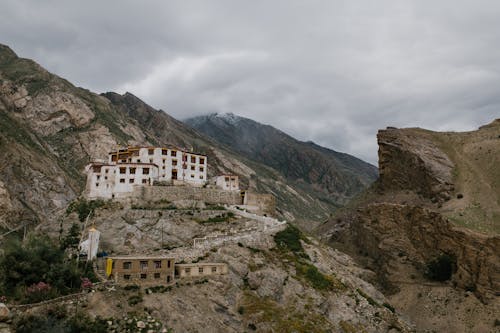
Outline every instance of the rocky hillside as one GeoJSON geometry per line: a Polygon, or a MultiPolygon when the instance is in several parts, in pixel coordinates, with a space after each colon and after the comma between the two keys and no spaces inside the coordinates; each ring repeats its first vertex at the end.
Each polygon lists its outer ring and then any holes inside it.
{"type": "Polygon", "coordinates": [[[497,167],[500,162],[500,120],[495,121],[475,131],[463,133],[440,133],[419,129],[401,129],[389,128],[378,132],[380,178],[374,185],[316,231],[332,244],[356,256],[359,262],[376,271],[378,284],[390,297],[391,301],[417,323],[417,327],[444,332],[490,331],[495,317],[499,319],[500,263],[499,208],[500,174],[497,167]],[[421,295],[439,295],[439,297],[426,297],[421,295]]]}
{"type": "MultiPolygon", "coordinates": [[[[108,93],[99,95],[82,88],[75,87],[67,81],[50,73],[31,60],[20,58],[7,46],[0,45],[0,159],[9,162],[0,164],[0,229],[7,230],[26,223],[55,222],[65,210],[68,203],[81,194],[84,184],[83,166],[94,158],[106,158],[108,150],[127,145],[171,144],[203,153],[209,156],[209,176],[222,173],[235,173],[241,176],[242,185],[258,191],[272,193],[277,197],[278,214],[309,227],[328,217],[331,211],[338,206],[338,201],[316,193],[309,187],[292,182],[274,169],[231,150],[206,137],[171,117],[161,110],[156,110],[131,94],[108,93]]],[[[366,184],[357,180],[352,182],[352,188],[338,181],[339,193],[353,194],[366,184]]]]}
{"type": "Polygon", "coordinates": [[[237,116],[233,114],[213,114],[205,116],[201,116],[185,120],[187,124],[222,144],[253,160],[266,165],[277,171],[288,180],[312,191],[322,191],[326,199],[342,205],[369,185],[377,178],[377,169],[371,165],[347,154],[337,152],[317,145],[311,142],[302,142],[295,139],[271,126],[261,124],[250,119],[237,116]]]}

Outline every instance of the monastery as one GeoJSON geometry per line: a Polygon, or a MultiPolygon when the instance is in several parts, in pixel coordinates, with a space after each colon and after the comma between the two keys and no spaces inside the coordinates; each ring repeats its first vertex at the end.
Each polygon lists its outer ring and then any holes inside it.
{"type": "Polygon", "coordinates": [[[179,185],[188,184],[192,186],[203,186],[207,180],[207,156],[172,148],[158,147],[130,147],[109,153],[107,162],[99,161],[91,162],[86,168],[87,175],[86,196],[91,199],[101,198],[106,199],[125,197],[137,186],[150,186],[157,182],[172,185],[179,185]]]}

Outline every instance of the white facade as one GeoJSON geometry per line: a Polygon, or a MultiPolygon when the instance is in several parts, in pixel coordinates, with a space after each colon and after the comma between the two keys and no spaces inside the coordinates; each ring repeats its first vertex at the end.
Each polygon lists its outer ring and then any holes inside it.
{"type": "Polygon", "coordinates": [[[130,147],[118,151],[109,153],[108,163],[96,162],[90,163],[86,168],[87,174],[86,195],[90,198],[103,198],[108,199],[125,197],[137,186],[150,186],[155,181],[168,182],[177,185],[186,183],[193,186],[201,186],[205,184],[207,175],[207,156],[182,151],[177,149],[156,147],[130,147]]]}
{"type": "Polygon", "coordinates": [[[232,175],[223,175],[215,177],[215,182],[216,186],[224,190],[233,191],[239,191],[239,180],[238,176],[232,175]]]}
{"type": "Polygon", "coordinates": [[[129,163],[113,164],[91,163],[86,167],[87,175],[86,194],[89,199],[99,198],[108,199],[124,197],[128,193],[132,192],[134,186],[143,186],[152,185],[154,180],[158,178],[158,168],[156,165],[147,163],[129,163]]]}

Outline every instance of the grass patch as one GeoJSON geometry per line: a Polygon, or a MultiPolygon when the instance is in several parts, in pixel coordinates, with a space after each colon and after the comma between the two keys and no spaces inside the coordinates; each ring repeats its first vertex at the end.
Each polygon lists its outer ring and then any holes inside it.
{"type": "Polygon", "coordinates": [[[360,289],[356,289],[359,294],[364,298],[366,299],[369,304],[376,307],[380,307],[380,304],[377,302],[371,297],[365,293],[360,289]]]}

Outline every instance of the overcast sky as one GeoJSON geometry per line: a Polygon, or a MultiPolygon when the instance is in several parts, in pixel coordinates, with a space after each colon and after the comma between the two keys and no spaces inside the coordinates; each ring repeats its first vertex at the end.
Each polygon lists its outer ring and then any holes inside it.
{"type": "Polygon", "coordinates": [[[376,132],[385,126],[422,127],[437,130],[471,130],[500,116],[500,1],[421,0],[307,1],[236,0],[164,1],[41,1],[3,0],[0,4],[0,42],[8,45],[22,57],[32,58],[46,68],[78,85],[97,92],[113,91],[133,93],[154,107],[163,109],[178,119],[214,112],[230,112],[272,125],[301,140],[311,140],[330,148],[352,154],[375,164],[377,160],[376,132]]]}

